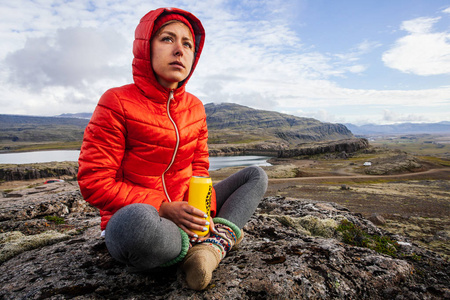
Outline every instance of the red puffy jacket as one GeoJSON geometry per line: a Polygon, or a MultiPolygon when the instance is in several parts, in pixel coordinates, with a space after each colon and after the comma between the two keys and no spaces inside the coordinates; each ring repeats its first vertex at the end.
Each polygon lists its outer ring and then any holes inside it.
{"type": "MultiPolygon", "coordinates": [[[[134,46],[133,75],[134,83],[109,90],[103,94],[85,131],[79,161],[78,180],[81,192],[86,201],[100,209],[102,230],[106,229],[106,224],[114,213],[124,206],[134,203],[145,203],[153,205],[158,211],[163,201],[185,201],[191,176],[209,176],[206,116],[203,105],[196,97],[185,91],[185,85],[195,68],[202,50],[205,37],[204,30],[199,20],[190,13],[177,9],[159,9],[150,12],[142,18],[136,29],[134,46]],[[189,20],[194,30],[196,46],[196,54],[191,72],[178,88],[172,91],[161,86],[157,81],[153,72],[150,60],[150,39],[154,22],[165,11],[178,12],[189,20]]],[[[211,208],[214,217],[216,206],[213,196],[211,208]]]]}

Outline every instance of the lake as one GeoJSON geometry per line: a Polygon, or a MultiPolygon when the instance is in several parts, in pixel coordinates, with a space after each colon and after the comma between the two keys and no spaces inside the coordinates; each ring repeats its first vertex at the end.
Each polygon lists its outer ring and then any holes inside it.
{"type": "MultiPolygon", "coordinates": [[[[0,164],[18,164],[41,163],[56,161],[60,162],[63,161],[77,161],[80,151],[76,150],[57,150],[53,151],[40,151],[30,152],[8,153],[0,153],[0,164]]],[[[270,157],[264,156],[226,156],[224,157],[210,157],[210,171],[211,171],[226,167],[241,166],[249,166],[253,165],[264,166],[271,166],[267,161],[270,157]]]]}

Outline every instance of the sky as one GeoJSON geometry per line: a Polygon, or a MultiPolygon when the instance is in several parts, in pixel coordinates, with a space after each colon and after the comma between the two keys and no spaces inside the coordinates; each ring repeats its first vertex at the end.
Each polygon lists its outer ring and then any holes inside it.
{"type": "Polygon", "coordinates": [[[0,0],[0,114],[53,116],[65,113],[93,112],[100,96],[108,89],[132,82],[131,66],[134,31],[141,17],[151,10],[161,7],[177,7],[190,11],[202,21],[206,31],[206,41],[200,61],[186,88],[205,103],[235,103],[258,109],[275,111],[332,123],[374,124],[415,123],[450,121],[450,0],[246,0],[240,1],[210,0],[200,1],[178,0],[171,1],[143,0],[0,0]]]}

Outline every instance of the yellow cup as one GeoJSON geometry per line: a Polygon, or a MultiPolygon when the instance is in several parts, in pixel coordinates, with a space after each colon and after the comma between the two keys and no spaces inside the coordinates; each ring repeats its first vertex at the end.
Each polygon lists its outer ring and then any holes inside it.
{"type": "MultiPolygon", "coordinates": [[[[212,181],[210,177],[193,176],[190,180],[188,200],[188,204],[203,211],[208,217],[203,219],[209,222],[210,214],[211,201],[212,189],[212,181]]],[[[201,231],[190,229],[199,236],[206,236],[209,231],[209,225],[205,225],[208,231],[201,231]]]]}

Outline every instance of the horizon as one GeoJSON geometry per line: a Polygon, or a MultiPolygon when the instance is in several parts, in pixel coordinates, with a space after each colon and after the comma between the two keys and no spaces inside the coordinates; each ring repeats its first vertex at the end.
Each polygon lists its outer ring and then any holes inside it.
{"type": "MultiPolygon", "coordinates": [[[[328,122],[319,120],[320,122],[327,123],[337,124],[350,125],[358,127],[369,126],[390,126],[401,125],[412,124],[414,125],[427,124],[431,125],[436,124],[446,123],[450,124],[450,121],[445,120],[437,122],[402,122],[392,123],[380,124],[372,123],[358,124],[350,123],[328,122]]],[[[4,114],[0,113],[0,116],[4,115],[7,116],[28,117],[57,118],[69,118],[84,119],[88,118],[78,117],[74,115],[80,115],[85,114],[92,115],[92,112],[79,112],[75,113],[64,113],[57,115],[46,116],[44,115],[35,115],[13,114],[4,114]],[[67,114],[69,116],[63,116],[67,114]]],[[[221,103],[211,103],[217,105],[223,104],[221,103]]],[[[265,111],[275,112],[277,111],[273,111],[265,109],[265,111]]],[[[309,117],[304,117],[294,116],[301,118],[311,118],[309,117]]],[[[204,105],[210,104],[209,102],[204,105]]],[[[234,104],[232,103],[225,103],[228,104],[234,104]]]]}
{"type": "Polygon", "coordinates": [[[141,17],[156,7],[173,6],[190,11],[202,21],[206,31],[205,47],[197,67],[186,88],[205,103],[234,103],[262,110],[269,110],[330,123],[390,125],[405,123],[431,123],[448,122],[450,107],[450,3],[446,1],[405,0],[378,2],[346,1],[342,3],[319,0],[255,1],[197,1],[193,4],[182,1],[154,1],[132,0],[125,4],[117,0],[101,3],[85,0],[63,3],[56,0],[20,0],[0,5],[0,33],[4,42],[0,52],[0,85],[2,114],[33,116],[55,116],[68,113],[93,111],[100,97],[107,89],[132,82],[131,67],[134,30],[141,17]]]}

